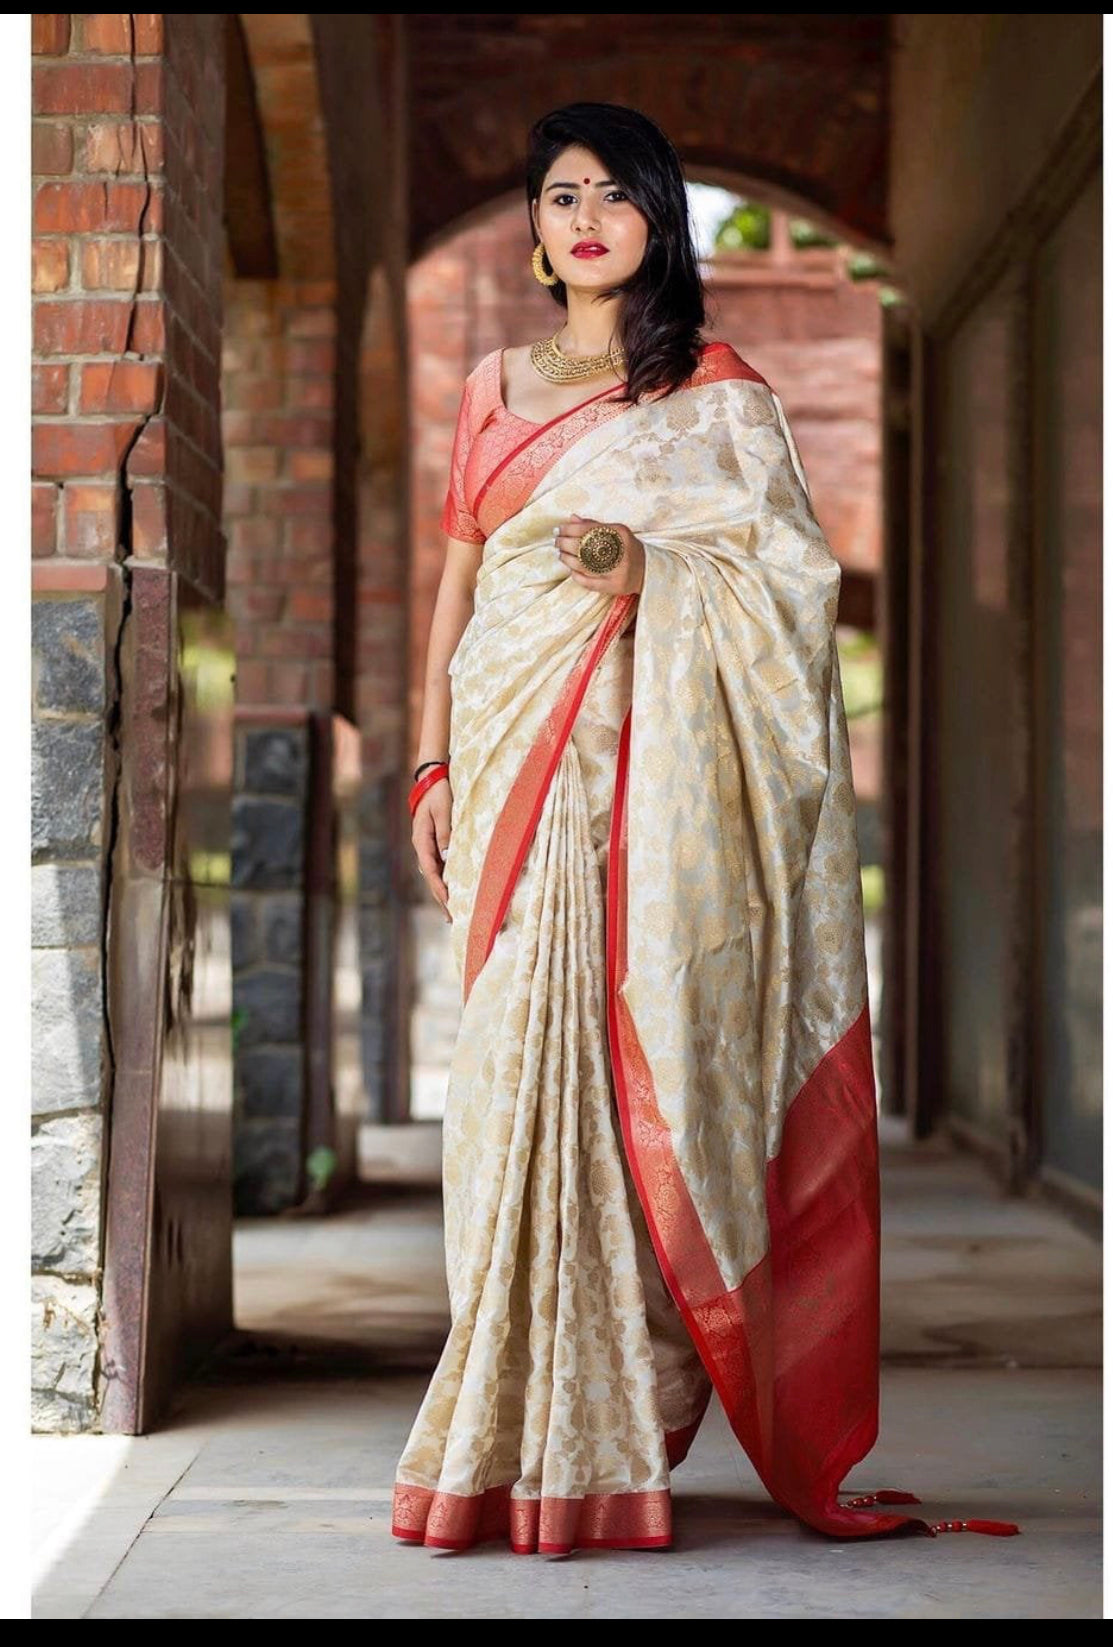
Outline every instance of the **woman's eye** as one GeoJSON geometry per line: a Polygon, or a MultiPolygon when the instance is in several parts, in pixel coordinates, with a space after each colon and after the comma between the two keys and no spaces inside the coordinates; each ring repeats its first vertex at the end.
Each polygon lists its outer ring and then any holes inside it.
{"type": "MultiPolygon", "coordinates": [[[[563,194],[554,198],[554,205],[561,206],[574,203],[576,197],[570,194],[563,194]]],[[[607,194],[606,200],[625,201],[629,198],[625,191],[619,190],[612,190],[607,194]]]]}

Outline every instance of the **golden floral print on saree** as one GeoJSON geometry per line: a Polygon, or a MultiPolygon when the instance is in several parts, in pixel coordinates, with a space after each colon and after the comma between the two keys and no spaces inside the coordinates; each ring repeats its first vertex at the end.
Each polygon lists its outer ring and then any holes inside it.
{"type": "Polygon", "coordinates": [[[499,419],[489,356],[469,381],[445,518],[484,540],[473,613],[451,662],[453,827],[445,868],[463,1007],[444,1115],[445,1245],[452,1327],[397,1468],[393,1529],[400,1538],[448,1548],[507,1537],[515,1550],[565,1553],[579,1546],[662,1547],[672,1542],[671,1472],[694,1439],[713,1387],[766,1490],[805,1524],[840,1538],[952,1528],[1015,1532],[1013,1523],[931,1523],[890,1508],[914,1496],[889,1489],[848,1500],[840,1483],[877,1439],[879,1218],[876,1119],[854,794],[834,632],[841,572],[815,519],[798,451],[777,394],[728,347],[714,346],[685,390],[620,411],[605,398],[564,417],[565,444],[554,451],[552,426],[501,435],[490,486],[473,454],[499,419]],[[553,526],[574,514],[627,524],[646,544],[645,585],[636,597],[601,596],[570,579],[552,547],[553,526]]]}

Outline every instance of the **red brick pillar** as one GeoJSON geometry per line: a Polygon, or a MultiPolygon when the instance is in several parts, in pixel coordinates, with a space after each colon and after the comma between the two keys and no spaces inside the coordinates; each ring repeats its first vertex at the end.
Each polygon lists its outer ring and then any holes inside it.
{"type": "Polygon", "coordinates": [[[333,281],[268,280],[235,280],[228,283],[223,357],[226,527],[229,535],[228,608],[235,621],[237,725],[232,867],[233,956],[236,1035],[235,1206],[243,1214],[275,1212],[300,1201],[306,1193],[312,1089],[329,1087],[328,1017],[331,987],[328,949],[329,897],[323,894],[315,917],[313,887],[331,888],[327,762],[332,739],[322,731],[334,698],[334,496],[336,293],[333,281]]]}
{"type": "Polygon", "coordinates": [[[120,531],[119,514],[137,443],[162,399],[163,308],[159,295],[163,218],[162,17],[36,15],[33,22],[34,86],[33,169],[36,175],[33,217],[34,364],[34,554],[99,563],[115,560],[120,531]]]}
{"type": "Polygon", "coordinates": [[[228,609],[236,621],[237,703],[242,706],[308,706],[327,710],[333,703],[333,444],[336,347],[335,287],[331,281],[231,281],[227,294],[223,357],[225,463],[224,515],[229,537],[228,609]]]}
{"type": "Polygon", "coordinates": [[[220,15],[42,14],[34,16],[33,504],[36,647],[34,864],[37,1049],[35,1068],[36,1230],[35,1424],[40,1428],[143,1429],[178,1370],[231,1323],[227,1204],[230,1092],[226,924],[232,651],[223,613],[224,545],[220,522],[219,355],[222,272],[224,21],[220,15]]]}

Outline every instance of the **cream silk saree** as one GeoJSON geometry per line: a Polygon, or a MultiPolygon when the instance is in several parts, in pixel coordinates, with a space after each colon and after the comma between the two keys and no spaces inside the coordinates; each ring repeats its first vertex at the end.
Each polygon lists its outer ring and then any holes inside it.
{"type": "Polygon", "coordinates": [[[499,1536],[520,1552],[671,1544],[670,1472],[686,1455],[714,1390],[767,1492],[806,1525],[841,1538],[944,1528],[877,1505],[916,1501],[907,1493],[840,1494],[842,1478],[873,1447],[878,1431],[879,1228],[877,1134],[855,803],[834,629],[841,573],[812,512],[805,474],[778,395],[726,345],[711,345],[685,389],[629,408],[607,393],[540,428],[513,417],[502,403],[496,354],[467,380],[444,524],[484,543],[473,614],[451,662],[453,828],[444,866],[463,1004],[444,1117],[444,1210],[451,1330],[397,1468],[392,1529],[399,1538],[451,1549],[499,1536]],[[646,544],[645,586],[637,596],[601,596],[569,578],[553,547],[554,527],[574,514],[628,525],[646,544]]]}

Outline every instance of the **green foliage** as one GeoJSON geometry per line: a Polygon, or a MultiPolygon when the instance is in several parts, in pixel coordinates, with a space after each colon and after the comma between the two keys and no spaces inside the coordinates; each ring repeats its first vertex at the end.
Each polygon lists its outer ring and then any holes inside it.
{"type": "Polygon", "coordinates": [[[771,238],[771,214],[769,208],[755,202],[741,201],[720,226],[715,235],[715,247],[730,250],[746,249],[755,250],[768,250],[771,238]]]}
{"type": "Polygon", "coordinates": [[[202,848],[190,849],[188,861],[188,874],[195,885],[227,888],[230,884],[231,872],[231,854],[226,851],[207,851],[202,848]]]}
{"type": "Polygon", "coordinates": [[[247,1021],[248,1014],[243,1008],[238,1006],[233,1009],[230,1019],[233,1057],[238,1049],[239,1038],[242,1030],[247,1021]]]}
{"type": "Polygon", "coordinates": [[[844,704],[848,721],[875,713],[883,708],[884,700],[882,663],[875,636],[867,631],[839,628],[837,640],[844,704]]]}
{"type": "Polygon", "coordinates": [[[306,1161],[307,1172],[314,1191],[319,1192],[324,1190],[336,1169],[337,1159],[335,1151],[325,1146],[318,1146],[311,1151],[306,1161]]]}
{"type": "Polygon", "coordinates": [[[847,262],[847,276],[853,281],[862,281],[881,278],[888,272],[880,262],[870,254],[863,252],[858,252],[851,255],[847,262]]]}
{"type": "Polygon", "coordinates": [[[839,244],[837,237],[819,228],[805,219],[790,219],[789,230],[792,245],[799,249],[818,247],[834,247],[839,244]]]}
{"type": "Polygon", "coordinates": [[[878,915],[884,907],[885,895],[885,880],[883,867],[877,864],[861,865],[861,874],[864,914],[868,917],[878,915]]]}

